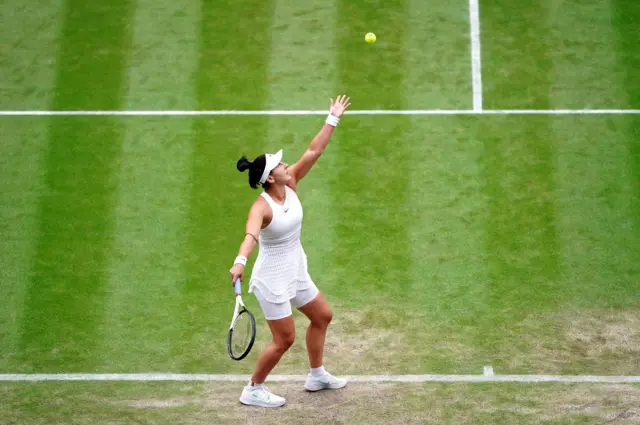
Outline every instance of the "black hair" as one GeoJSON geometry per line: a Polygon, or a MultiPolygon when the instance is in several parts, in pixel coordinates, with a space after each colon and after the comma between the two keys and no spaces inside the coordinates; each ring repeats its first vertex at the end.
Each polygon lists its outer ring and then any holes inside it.
{"type": "MultiPolygon", "coordinates": [[[[257,189],[258,186],[266,165],[266,157],[264,153],[256,158],[251,163],[244,155],[239,159],[237,163],[237,168],[241,173],[249,169],[249,184],[253,189],[257,189]]],[[[262,186],[266,189],[270,185],[266,181],[262,186]]]]}

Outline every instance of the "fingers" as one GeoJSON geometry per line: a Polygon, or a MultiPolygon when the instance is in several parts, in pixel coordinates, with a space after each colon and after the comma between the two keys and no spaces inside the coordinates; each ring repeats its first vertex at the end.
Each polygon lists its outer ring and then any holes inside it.
{"type": "Polygon", "coordinates": [[[336,111],[340,114],[350,106],[351,106],[350,99],[351,98],[344,95],[338,95],[334,103],[333,98],[330,98],[330,111],[334,111],[334,107],[337,107],[336,111]]]}
{"type": "Polygon", "coordinates": [[[244,275],[243,271],[238,272],[232,268],[233,269],[229,270],[230,276],[231,274],[232,285],[234,285],[237,278],[241,278],[240,279],[242,283],[244,280],[244,275]]]}
{"type": "Polygon", "coordinates": [[[340,95],[336,98],[336,102],[344,106],[348,104],[349,104],[350,98],[345,95],[340,95]]]}

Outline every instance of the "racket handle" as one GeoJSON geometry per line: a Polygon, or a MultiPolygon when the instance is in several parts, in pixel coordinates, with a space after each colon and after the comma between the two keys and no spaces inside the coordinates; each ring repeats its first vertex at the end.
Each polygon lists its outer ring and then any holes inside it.
{"type": "Polygon", "coordinates": [[[239,277],[236,279],[235,286],[235,291],[236,295],[240,295],[241,293],[241,281],[239,277]]]}

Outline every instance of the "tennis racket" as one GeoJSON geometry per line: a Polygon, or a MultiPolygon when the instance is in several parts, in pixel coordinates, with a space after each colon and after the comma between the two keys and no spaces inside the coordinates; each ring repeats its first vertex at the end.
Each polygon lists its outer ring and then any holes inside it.
{"type": "Polygon", "coordinates": [[[241,283],[240,278],[237,278],[235,284],[235,291],[236,297],[235,308],[228,334],[227,343],[228,352],[231,358],[238,361],[246,357],[250,351],[254,343],[256,334],[256,325],[254,316],[247,310],[242,300],[241,293],[241,283]]]}

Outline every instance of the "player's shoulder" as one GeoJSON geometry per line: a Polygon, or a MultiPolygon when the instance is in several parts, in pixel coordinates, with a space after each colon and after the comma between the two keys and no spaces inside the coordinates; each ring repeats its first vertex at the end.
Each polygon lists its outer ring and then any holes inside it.
{"type": "Polygon", "coordinates": [[[268,202],[262,193],[257,196],[252,205],[252,209],[253,208],[268,206],[268,202]]]}
{"type": "Polygon", "coordinates": [[[249,209],[249,216],[254,217],[259,216],[264,218],[265,216],[269,215],[270,209],[268,202],[262,196],[258,196],[251,205],[249,209]]]}

